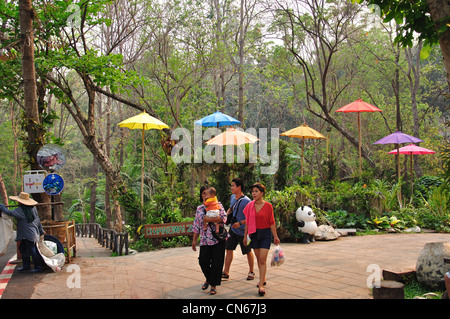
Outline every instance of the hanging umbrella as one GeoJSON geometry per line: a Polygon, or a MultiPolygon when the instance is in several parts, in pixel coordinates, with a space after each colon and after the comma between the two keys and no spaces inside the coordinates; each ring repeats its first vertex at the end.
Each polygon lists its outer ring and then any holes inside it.
{"type": "Polygon", "coordinates": [[[388,154],[403,154],[410,155],[410,167],[411,191],[411,195],[412,197],[413,185],[413,155],[435,154],[435,151],[430,150],[413,144],[409,144],[409,145],[403,147],[392,151],[388,152],[388,154]]]}
{"type": "Polygon", "coordinates": [[[362,169],[361,167],[362,163],[361,154],[361,131],[360,116],[360,112],[382,112],[382,110],[370,104],[365,102],[361,99],[359,99],[355,101],[336,110],[336,112],[342,112],[346,113],[353,112],[357,112],[358,118],[358,124],[359,146],[359,166],[360,174],[362,173],[362,169]]]}
{"type": "Polygon", "coordinates": [[[194,122],[194,124],[203,126],[208,127],[216,127],[229,125],[231,126],[236,124],[240,124],[241,122],[234,118],[225,114],[221,113],[220,111],[216,111],[216,112],[194,122]]]}
{"type": "Polygon", "coordinates": [[[142,153],[141,176],[141,220],[143,217],[143,196],[144,174],[144,146],[145,130],[156,129],[161,130],[165,128],[170,128],[169,126],[158,119],[151,116],[145,111],[135,116],[121,122],[119,124],[120,127],[125,127],[131,129],[142,129],[142,153]]]}
{"type": "Polygon", "coordinates": [[[313,129],[308,126],[308,125],[305,124],[300,126],[282,133],[280,135],[284,136],[300,138],[302,139],[301,149],[302,147],[301,168],[301,175],[303,178],[303,172],[304,150],[304,140],[308,138],[315,139],[326,139],[326,137],[320,133],[313,129]]]}
{"type": "MultiPolygon", "coordinates": [[[[396,131],[396,132],[389,135],[373,143],[374,144],[397,144],[395,145],[406,143],[419,143],[424,141],[417,138],[404,133],[400,131],[396,131]]],[[[398,182],[400,182],[400,153],[398,148],[397,150],[397,168],[398,182]]],[[[401,204],[401,189],[399,186],[399,201],[401,204]]]]}
{"type": "Polygon", "coordinates": [[[224,132],[211,139],[206,142],[207,145],[217,145],[221,146],[230,145],[237,145],[235,146],[246,144],[252,144],[260,140],[255,136],[251,134],[231,128],[229,128],[224,132]]]}

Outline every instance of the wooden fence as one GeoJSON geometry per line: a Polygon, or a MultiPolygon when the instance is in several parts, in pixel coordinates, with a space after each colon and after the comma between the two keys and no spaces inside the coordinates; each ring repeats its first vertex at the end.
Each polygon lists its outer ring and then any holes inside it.
{"type": "Polygon", "coordinates": [[[97,223],[87,223],[83,224],[75,224],[76,235],[79,237],[93,237],[97,239],[98,243],[102,245],[102,247],[110,248],[114,252],[121,256],[124,249],[125,249],[125,255],[128,255],[129,251],[128,244],[128,233],[117,233],[115,230],[103,228],[97,223]]]}

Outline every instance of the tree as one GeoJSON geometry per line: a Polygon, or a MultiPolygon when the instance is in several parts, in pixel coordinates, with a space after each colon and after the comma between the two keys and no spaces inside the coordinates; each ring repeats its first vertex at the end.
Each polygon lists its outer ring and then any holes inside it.
{"type": "Polygon", "coordinates": [[[388,0],[356,0],[356,2],[361,3],[365,2],[369,4],[376,5],[380,8],[380,13],[385,17],[383,21],[387,22],[394,19],[401,26],[399,35],[395,39],[404,46],[412,47],[415,31],[419,34],[418,38],[423,41],[422,57],[424,58],[428,56],[432,46],[439,43],[441,48],[447,73],[447,83],[450,90],[450,3],[445,0],[426,0],[410,1],[388,0]]]}
{"type": "MultiPolygon", "coordinates": [[[[258,0],[238,0],[238,7],[234,6],[232,1],[224,1],[221,4],[219,0],[213,0],[211,10],[215,12],[214,16],[216,28],[217,44],[218,51],[223,54],[224,61],[219,61],[220,64],[228,60],[228,64],[232,66],[234,71],[231,75],[230,80],[236,73],[238,78],[238,112],[237,119],[244,124],[244,111],[246,103],[245,88],[246,67],[252,59],[253,52],[262,38],[261,30],[263,26],[260,22],[261,15],[264,11],[261,5],[262,1],[258,0]]],[[[225,74],[223,66],[221,65],[220,73],[221,85],[220,105],[225,106],[225,74]]]]}
{"type": "MultiPolygon", "coordinates": [[[[133,72],[124,70],[122,55],[113,53],[101,54],[95,47],[93,40],[89,40],[91,31],[95,29],[100,23],[107,23],[106,19],[100,17],[109,1],[87,1],[80,5],[80,18],[79,25],[68,24],[66,3],[59,3],[45,12],[47,19],[57,21],[55,28],[51,31],[55,33],[56,37],[51,37],[51,41],[56,44],[57,49],[50,51],[42,62],[41,76],[47,80],[52,91],[71,115],[77,124],[83,137],[83,142],[92,154],[105,173],[106,179],[112,190],[125,195],[127,191],[119,169],[115,168],[102,142],[98,137],[95,123],[98,116],[97,111],[97,101],[99,93],[113,99],[142,111],[144,107],[121,96],[124,86],[138,83],[139,79],[133,72]],[[86,99],[80,99],[75,96],[73,89],[80,81],[85,91],[86,99]]],[[[116,43],[109,43],[110,49],[118,46],[131,31],[122,37],[115,38],[116,43]]],[[[114,225],[121,228],[121,223],[116,219],[114,225]]],[[[157,114],[151,109],[145,110],[154,116],[157,114]]]]}
{"type": "MultiPolygon", "coordinates": [[[[45,142],[45,123],[42,119],[47,115],[44,97],[47,92],[54,95],[71,115],[77,124],[84,139],[84,143],[94,156],[104,171],[111,188],[122,193],[127,192],[119,170],[114,167],[110,159],[106,154],[101,143],[97,138],[95,125],[96,113],[96,95],[99,93],[139,110],[145,110],[139,104],[121,96],[126,85],[139,82],[139,78],[132,72],[124,70],[122,55],[109,53],[102,56],[95,47],[96,38],[91,36],[97,29],[100,24],[108,23],[107,19],[101,17],[109,0],[101,1],[86,1],[79,5],[75,15],[75,22],[69,6],[73,2],[55,2],[50,5],[46,2],[36,1],[32,9],[30,1],[24,1],[19,8],[12,2],[4,2],[0,4],[1,20],[0,38],[2,49],[9,53],[0,61],[0,70],[2,77],[10,79],[1,86],[0,98],[14,99],[21,105],[21,101],[15,97],[20,93],[21,83],[24,82],[26,123],[30,161],[33,161],[38,150],[45,142]],[[25,77],[23,82],[17,70],[17,59],[21,43],[24,43],[23,73],[25,77]],[[74,89],[80,82],[83,86],[86,98],[80,98],[74,94],[74,89]],[[17,18],[20,13],[21,40],[17,42],[17,18]],[[31,19],[35,16],[39,16],[35,37],[33,37],[34,26],[31,19]]],[[[116,43],[112,43],[110,47],[115,47],[125,39],[127,34],[132,33],[132,28],[128,28],[129,32],[122,37],[116,38],[116,43]]],[[[31,163],[31,169],[38,169],[36,161],[31,163]]],[[[147,113],[157,116],[151,108],[147,108],[147,113]]]]}
{"type": "MultiPolygon", "coordinates": [[[[333,126],[349,141],[357,148],[359,146],[358,139],[354,137],[333,117],[331,112],[339,97],[351,82],[351,77],[333,91],[329,84],[333,78],[333,65],[336,54],[341,48],[347,44],[353,33],[357,33],[364,26],[355,26],[353,22],[361,10],[351,3],[336,1],[315,1],[303,0],[301,1],[283,3],[277,0],[278,17],[275,23],[282,34],[286,49],[293,55],[303,74],[305,89],[307,93],[306,108],[310,113],[333,126]],[[313,105],[319,106],[318,110],[313,105]]],[[[366,149],[362,148],[361,154],[371,166],[375,166],[366,149]]]]}
{"type": "MultiPolygon", "coordinates": [[[[39,165],[36,160],[39,149],[44,145],[44,141],[43,137],[45,132],[41,124],[38,107],[38,93],[36,79],[34,48],[34,42],[33,21],[35,17],[35,12],[32,6],[31,0],[19,0],[19,13],[20,39],[22,56],[21,60],[22,64],[23,93],[24,103],[23,102],[25,116],[23,122],[28,137],[26,146],[29,159],[30,168],[33,170],[40,169],[39,165]]],[[[39,208],[40,217],[44,220],[51,220],[51,206],[39,208]]],[[[39,201],[49,203],[51,198],[45,194],[38,194],[34,197],[38,197],[39,201]]]]}

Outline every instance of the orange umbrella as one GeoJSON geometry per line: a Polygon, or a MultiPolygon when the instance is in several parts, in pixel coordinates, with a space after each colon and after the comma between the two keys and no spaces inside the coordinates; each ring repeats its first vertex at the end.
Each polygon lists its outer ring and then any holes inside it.
{"type": "MultiPolygon", "coordinates": [[[[233,145],[239,146],[245,144],[252,144],[260,140],[257,137],[251,134],[232,128],[228,128],[226,131],[207,141],[206,144],[209,145],[216,145],[220,146],[233,145]]],[[[233,163],[233,178],[234,176],[234,161],[233,163]]]]}
{"type": "Polygon", "coordinates": [[[360,116],[360,112],[382,112],[382,110],[370,104],[365,102],[361,99],[359,99],[355,101],[336,110],[336,112],[342,112],[346,113],[353,112],[357,112],[358,117],[358,121],[359,143],[359,166],[360,174],[362,173],[362,169],[361,167],[362,163],[361,156],[361,133],[360,116]]]}
{"type": "Polygon", "coordinates": [[[206,142],[207,145],[220,145],[218,146],[233,145],[252,144],[260,140],[255,136],[250,134],[243,131],[239,131],[233,128],[229,128],[224,132],[211,139],[206,142]]]}

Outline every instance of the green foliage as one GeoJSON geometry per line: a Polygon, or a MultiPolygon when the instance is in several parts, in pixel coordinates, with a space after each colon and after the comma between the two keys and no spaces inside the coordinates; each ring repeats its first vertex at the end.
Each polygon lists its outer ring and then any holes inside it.
{"type": "MultiPolygon", "coordinates": [[[[443,161],[443,167],[444,171],[442,175],[444,179],[444,183],[446,188],[450,190],[450,143],[447,142],[442,149],[442,151],[440,157],[443,161]]],[[[447,127],[448,125],[449,127],[450,123],[447,123],[447,127]]]]}
{"type": "Polygon", "coordinates": [[[275,188],[278,190],[282,190],[287,185],[288,179],[288,173],[289,161],[287,155],[287,149],[288,147],[286,142],[280,139],[279,144],[279,167],[277,172],[275,175],[275,188]]]}
{"type": "MultiPolygon", "coordinates": [[[[370,184],[361,184],[361,182],[344,182],[334,181],[318,187],[314,182],[305,180],[305,184],[289,186],[282,190],[273,190],[268,192],[265,199],[273,204],[275,218],[281,230],[288,230],[290,238],[299,238],[295,220],[295,211],[302,205],[310,205],[316,214],[316,220],[318,224],[328,224],[340,228],[354,228],[366,230],[374,229],[385,230],[392,229],[399,231],[414,226],[446,232],[450,231],[450,222],[448,198],[448,193],[444,192],[442,186],[436,187],[429,193],[427,201],[422,200],[418,206],[409,205],[399,209],[397,197],[398,183],[390,184],[385,181],[375,180],[370,184]]],[[[432,181],[439,185],[438,179],[430,178],[423,178],[423,183],[432,181]]]]}
{"type": "Polygon", "coordinates": [[[425,294],[432,293],[438,297],[434,296],[431,298],[426,298],[429,299],[441,299],[441,297],[444,293],[444,291],[440,290],[435,291],[431,291],[424,285],[419,282],[418,281],[416,277],[414,277],[409,281],[405,283],[404,289],[405,299],[412,299],[415,297],[421,297],[425,295],[425,294]]]}
{"type": "Polygon", "coordinates": [[[449,19],[446,21],[440,21],[438,25],[433,21],[429,13],[428,2],[424,0],[418,1],[407,1],[385,0],[355,0],[359,3],[365,2],[377,5],[380,9],[384,24],[394,19],[397,24],[400,24],[399,32],[394,41],[401,43],[404,46],[412,47],[415,35],[414,33],[418,34],[419,39],[424,39],[424,48],[421,53],[421,58],[427,58],[429,54],[431,46],[439,42],[439,35],[445,32],[448,28],[449,19]]]}
{"type": "Polygon", "coordinates": [[[382,230],[386,230],[390,229],[399,230],[403,229],[402,221],[397,218],[398,217],[392,216],[383,216],[381,217],[376,217],[371,220],[367,221],[367,223],[375,225],[374,226],[374,227],[382,230]]]}
{"type": "MultiPolygon", "coordinates": [[[[325,151],[325,142],[305,141],[305,176],[300,179],[300,143],[295,138],[280,142],[279,169],[275,175],[261,175],[261,163],[212,164],[206,178],[218,191],[219,198],[226,208],[229,203],[232,176],[244,178],[247,186],[259,180],[269,188],[265,199],[273,203],[278,226],[285,228],[292,237],[299,236],[293,213],[302,204],[312,205],[320,223],[330,223],[337,226],[362,228],[391,225],[418,226],[443,231],[449,231],[448,204],[450,159],[448,143],[443,139],[438,121],[446,102],[436,107],[445,76],[439,52],[434,53],[434,60],[422,61],[419,93],[417,97],[421,137],[434,149],[444,148],[440,156],[429,157],[420,163],[423,171],[430,175],[442,174],[443,182],[435,176],[426,176],[416,181],[412,201],[409,205],[408,182],[396,182],[394,157],[386,154],[387,148],[369,146],[371,142],[385,136],[395,125],[395,101],[391,83],[396,66],[405,67],[403,51],[394,66],[390,29],[363,22],[362,16],[340,21],[343,8],[356,13],[347,3],[332,1],[313,14],[305,12],[292,32],[276,45],[262,40],[259,22],[249,25],[243,63],[245,107],[243,126],[288,129],[304,122],[324,128],[323,113],[313,101],[326,92],[330,112],[338,105],[357,98],[372,99],[383,109],[383,117],[366,115],[362,119],[364,130],[363,141],[377,167],[370,168],[363,162],[364,174],[351,179],[357,166],[357,152],[334,128],[329,131],[328,146],[336,156],[325,151]],[[299,67],[288,48],[290,44],[304,48],[306,35],[299,25],[313,26],[314,15],[336,29],[341,21],[347,21],[353,32],[346,32],[346,41],[334,48],[336,57],[328,64],[327,87],[311,90],[305,89],[305,69],[299,67]],[[401,187],[404,202],[400,204],[397,195],[401,187]]],[[[40,106],[41,128],[45,133],[38,144],[60,143],[70,152],[70,170],[64,172],[67,187],[63,195],[69,215],[80,221],[87,218],[89,195],[85,183],[78,176],[90,175],[92,157],[84,147],[75,121],[70,117],[69,110],[84,116],[87,108],[86,88],[82,82],[87,74],[93,84],[116,94],[128,92],[137,103],[153,110],[172,127],[192,127],[193,121],[218,109],[233,116],[237,115],[238,85],[235,66],[229,57],[236,56],[237,48],[233,39],[237,27],[233,1],[226,2],[222,18],[222,35],[218,31],[218,22],[215,11],[202,15],[205,4],[200,1],[168,1],[162,5],[156,1],[147,1],[129,27],[121,33],[116,49],[106,53],[96,47],[104,34],[99,31],[115,22],[109,18],[109,1],[49,1],[35,0],[33,4],[36,15],[34,32],[35,36],[37,80],[46,94],[40,106]],[[73,12],[66,11],[70,4],[78,4],[85,21],[83,27],[70,28],[69,19],[73,12]],[[73,105],[64,88],[69,88],[80,108],[75,110],[62,104],[73,105]],[[146,47],[145,54],[135,55],[128,49],[146,47]],[[62,87],[45,78],[49,73],[57,79],[62,87]],[[135,26],[140,32],[127,34],[135,26]],[[60,133],[67,126],[70,135],[60,133]]],[[[143,224],[179,221],[192,218],[198,203],[198,190],[203,183],[195,174],[194,164],[176,165],[161,150],[157,133],[146,133],[146,162],[144,198],[144,220],[140,221],[140,147],[138,132],[118,134],[117,123],[133,111],[118,103],[111,103],[111,142],[106,146],[103,113],[95,113],[95,138],[111,150],[111,162],[122,174],[129,190],[118,197],[126,213],[125,220],[139,250],[183,244],[188,239],[145,240],[141,231],[143,224]]],[[[6,54],[8,59],[0,59],[0,137],[2,173],[9,192],[13,181],[12,172],[6,172],[13,164],[13,134],[8,121],[9,109],[2,99],[21,99],[22,89],[18,1],[1,1],[0,6],[0,55],[6,54]]],[[[422,57],[427,55],[436,39],[429,16],[424,15],[424,2],[369,1],[386,4],[381,8],[387,20],[405,22],[396,39],[406,45],[412,44],[412,32],[422,28],[420,35],[425,41],[422,57]]],[[[401,71],[399,99],[404,127],[411,127],[412,117],[407,81],[401,71]]],[[[357,136],[357,123],[349,116],[333,117],[350,135],[357,136]]],[[[274,32],[280,31],[284,17],[276,16],[280,20],[268,21],[267,26],[274,32]]],[[[104,217],[102,200],[96,202],[97,221],[103,223],[104,217]]],[[[320,70],[315,58],[307,62],[314,74],[320,70]]],[[[122,3],[116,9],[122,13],[129,9],[122,3]]],[[[98,196],[104,196],[105,188],[98,186],[98,196]]],[[[305,56],[317,57],[317,52],[310,51],[305,56]]],[[[19,145],[19,153],[26,144],[24,139],[19,145]]],[[[99,185],[106,182],[102,175],[99,185]]]]}
{"type": "Polygon", "coordinates": [[[355,213],[349,213],[344,210],[340,210],[333,212],[334,211],[329,211],[325,213],[326,220],[330,222],[331,225],[337,228],[351,228],[364,229],[368,229],[370,221],[367,217],[363,215],[359,215],[355,213]]]}
{"type": "Polygon", "coordinates": [[[434,229],[446,231],[450,231],[450,194],[444,184],[433,190],[429,195],[428,199],[423,199],[425,207],[429,209],[432,216],[431,220],[433,220],[435,224],[434,229]]]}

